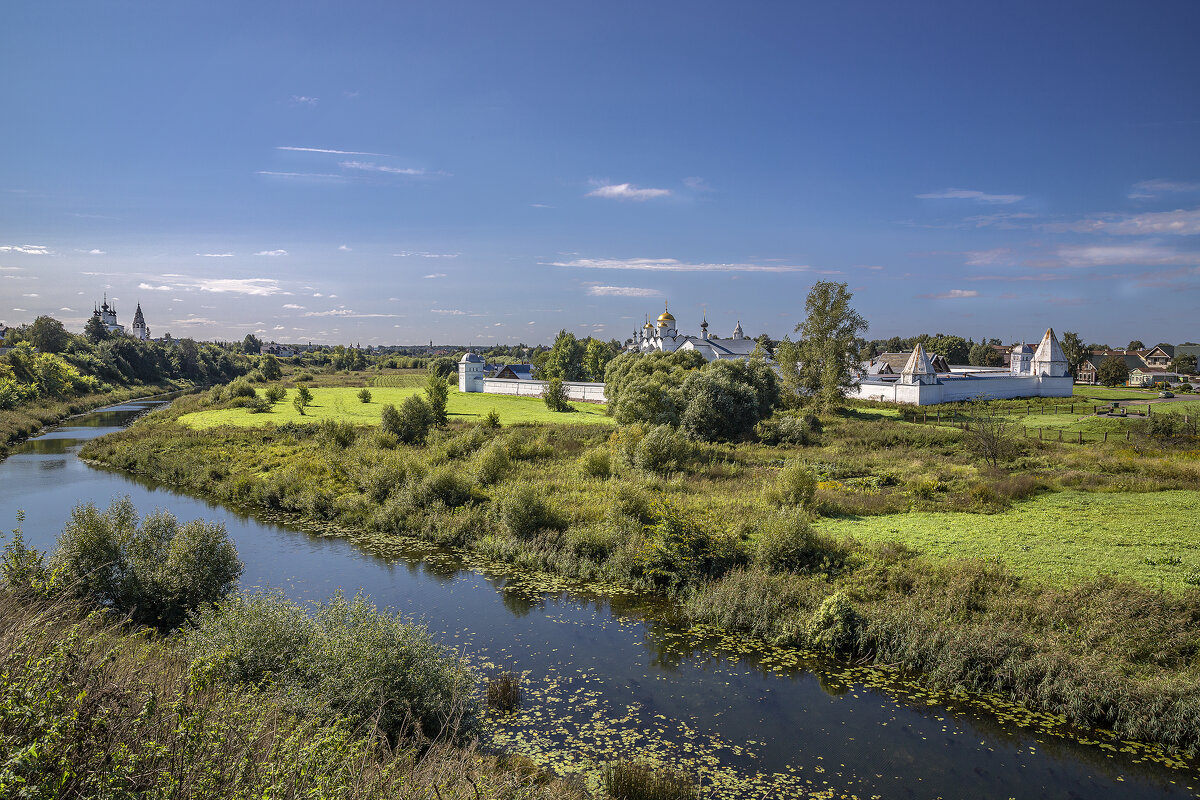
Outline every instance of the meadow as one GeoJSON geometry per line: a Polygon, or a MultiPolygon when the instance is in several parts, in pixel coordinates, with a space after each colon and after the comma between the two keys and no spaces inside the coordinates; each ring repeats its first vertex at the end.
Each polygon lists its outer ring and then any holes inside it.
{"type": "MultiPolygon", "coordinates": [[[[359,388],[343,386],[337,387],[318,386],[311,389],[313,400],[302,416],[291,402],[295,389],[289,389],[289,395],[265,413],[252,413],[248,408],[225,408],[204,410],[186,415],[180,419],[182,425],[198,430],[223,426],[246,427],[260,427],[265,425],[302,424],[331,419],[357,425],[378,425],[384,405],[399,406],[408,396],[423,395],[423,379],[415,385],[409,380],[406,385],[389,385],[400,381],[393,377],[384,386],[374,385],[370,388],[371,402],[363,403],[358,396],[359,388]]],[[[551,412],[540,398],[520,397],[475,393],[462,393],[452,387],[449,394],[448,415],[453,422],[478,423],[494,410],[498,415],[502,424],[533,423],[558,423],[611,425],[613,420],[605,415],[604,407],[596,404],[571,402],[573,413],[551,412]]]]}
{"type": "MultiPolygon", "coordinates": [[[[1018,437],[1001,465],[991,467],[977,456],[965,430],[902,421],[895,409],[858,407],[802,426],[793,443],[704,444],[667,427],[611,426],[600,413],[549,414],[537,400],[451,394],[451,402],[480,402],[479,414],[503,399],[537,413],[495,426],[461,413],[419,445],[404,445],[375,425],[375,413],[357,400],[357,388],[317,387],[315,414],[271,425],[215,394],[184,398],[123,431],[87,444],[80,456],[165,481],[230,505],[294,514],[386,555],[413,538],[462,553],[472,562],[559,586],[564,579],[604,591],[654,593],[673,599],[682,620],[753,634],[772,644],[887,664],[922,674],[935,687],[998,692],[1081,725],[1112,727],[1122,735],[1190,750],[1200,747],[1200,666],[1195,659],[1200,530],[1188,517],[1200,496],[1200,459],[1194,443],[1138,439],[1082,446],[1018,437]]],[[[389,401],[386,392],[418,392],[410,387],[373,387],[372,407],[389,401]]]]}

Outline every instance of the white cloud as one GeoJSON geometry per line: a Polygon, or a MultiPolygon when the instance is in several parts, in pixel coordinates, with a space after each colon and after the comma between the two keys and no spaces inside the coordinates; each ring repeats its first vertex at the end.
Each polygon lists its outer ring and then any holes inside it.
{"type": "Polygon", "coordinates": [[[73,312],[73,309],[72,309],[68,307],[60,307],[62,308],[58,309],[59,311],[68,312],[73,312]]]}
{"type": "Polygon", "coordinates": [[[1173,193],[1183,193],[1200,192],[1200,183],[1189,182],[1164,179],[1151,179],[1134,184],[1128,196],[1131,199],[1148,199],[1156,197],[1162,194],[1173,193]]]}
{"type": "Polygon", "coordinates": [[[630,183],[621,184],[603,184],[588,192],[585,196],[624,200],[643,201],[654,198],[669,196],[672,192],[666,189],[648,188],[640,188],[630,183]]]}
{"type": "Polygon", "coordinates": [[[987,204],[1012,204],[1024,199],[1024,195],[1002,194],[991,194],[975,190],[966,190],[950,188],[940,191],[914,195],[919,199],[965,199],[987,204]]]}
{"type": "Polygon", "coordinates": [[[174,287],[167,285],[163,285],[155,286],[145,282],[141,282],[137,288],[142,290],[157,291],[173,291],[174,287]]]}
{"type": "Polygon", "coordinates": [[[232,253],[195,253],[196,256],[211,258],[225,258],[232,257],[235,255],[232,253]]]}
{"type": "Polygon", "coordinates": [[[21,295],[24,297],[33,298],[37,298],[41,295],[37,293],[26,293],[21,295]]]}
{"type": "Polygon", "coordinates": [[[393,174],[415,176],[424,175],[428,173],[423,169],[393,167],[382,165],[378,165],[369,162],[353,161],[343,161],[338,164],[345,169],[351,169],[365,171],[372,171],[393,174]]]}
{"type": "Polygon", "coordinates": [[[1006,263],[1011,261],[1011,251],[1009,248],[999,247],[986,250],[972,251],[968,251],[964,253],[965,259],[965,264],[969,266],[991,266],[1000,263],[1006,263]]]}
{"type": "Polygon", "coordinates": [[[432,274],[427,274],[423,276],[426,279],[435,279],[444,278],[448,275],[444,273],[430,273],[432,274]]]}
{"type": "Polygon", "coordinates": [[[430,313],[445,315],[459,316],[466,315],[467,312],[457,309],[430,309],[430,313]]]}
{"type": "Polygon", "coordinates": [[[0,266],[0,271],[19,271],[24,269],[24,268],[12,266],[0,266]]]}
{"type": "Polygon", "coordinates": [[[347,245],[343,244],[344,245],[339,245],[338,250],[341,251],[348,252],[352,250],[352,248],[347,245]]]}
{"type": "Polygon", "coordinates": [[[292,103],[313,106],[317,105],[319,101],[319,98],[315,97],[299,95],[292,95],[292,103]]]}
{"type": "Polygon", "coordinates": [[[436,253],[424,251],[400,251],[402,252],[391,254],[396,257],[418,257],[435,259],[446,258],[458,258],[462,253],[436,253]]]}
{"type": "Polygon", "coordinates": [[[288,251],[281,249],[277,249],[275,250],[270,250],[258,251],[253,255],[260,256],[278,257],[288,255],[288,251]]]}
{"type": "Polygon", "coordinates": [[[12,252],[30,255],[49,255],[50,251],[47,247],[39,245],[27,245],[10,245],[0,246],[0,253],[12,252]]]}
{"type": "Polygon", "coordinates": [[[979,292],[975,290],[953,289],[945,292],[933,294],[919,295],[922,297],[934,299],[954,299],[973,298],[979,296],[979,292]]]}
{"type": "Polygon", "coordinates": [[[189,317],[187,318],[172,321],[168,324],[188,326],[197,325],[211,326],[220,325],[218,321],[202,317],[189,317]]]}
{"type": "Polygon", "coordinates": [[[1146,213],[1126,216],[1111,214],[1072,223],[1054,223],[1043,226],[1046,231],[1058,232],[1105,233],[1119,235],[1151,235],[1160,234],[1183,235],[1200,235],[1200,209],[1177,209],[1172,211],[1146,213]]]}
{"type": "Polygon", "coordinates": [[[706,182],[702,177],[695,176],[685,177],[683,180],[683,184],[694,191],[702,192],[713,191],[711,187],[706,182]]]}
{"type": "Polygon", "coordinates": [[[971,216],[964,219],[964,224],[976,228],[993,227],[999,229],[1015,229],[1023,227],[1017,220],[1033,219],[1036,215],[1024,212],[1002,212],[994,214],[971,216]]]}
{"type": "Polygon", "coordinates": [[[305,306],[300,305],[292,303],[283,304],[282,308],[286,309],[295,310],[300,310],[305,308],[305,306]]]}
{"type": "Polygon", "coordinates": [[[78,252],[83,252],[89,255],[103,255],[107,252],[97,249],[86,250],[86,251],[81,250],[78,252]]]}
{"type": "Polygon", "coordinates": [[[552,208],[553,206],[547,204],[541,203],[530,203],[530,207],[542,209],[552,208]]]}
{"type": "Polygon", "coordinates": [[[1193,264],[1200,263],[1200,253],[1182,253],[1173,249],[1152,244],[1135,244],[1133,245],[1063,246],[1058,249],[1058,255],[1063,266],[1081,268],[1130,264],[1154,265],[1177,264],[1193,264]]]}
{"type": "Polygon", "coordinates": [[[780,265],[766,265],[743,263],[694,263],[682,262],[676,259],[655,259],[645,258],[623,259],[581,259],[560,262],[542,262],[546,266],[569,267],[592,269],[617,269],[643,271],[686,272],[759,272],[778,273],[808,271],[810,267],[804,266],[780,265]]]}
{"type": "Polygon", "coordinates": [[[588,288],[587,295],[596,296],[637,297],[648,297],[661,296],[662,292],[656,289],[632,287],[597,285],[593,285],[588,288]]]}
{"type": "Polygon", "coordinates": [[[276,149],[285,151],[308,152],[324,154],[347,155],[361,155],[381,157],[391,157],[386,154],[360,151],[349,151],[334,149],[315,148],[294,146],[278,146],[276,149]]]}

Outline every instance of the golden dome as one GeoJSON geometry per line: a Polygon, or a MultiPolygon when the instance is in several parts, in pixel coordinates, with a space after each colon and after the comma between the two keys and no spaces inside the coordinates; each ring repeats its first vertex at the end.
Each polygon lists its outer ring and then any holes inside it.
{"type": "Polygon", "coordinates": [[[668,312],[666,304],[664,302],[664,312],[659,316],[657,320],[660,326],[661,326],[668,322],[673,323],[677,320],[668,312]]]}

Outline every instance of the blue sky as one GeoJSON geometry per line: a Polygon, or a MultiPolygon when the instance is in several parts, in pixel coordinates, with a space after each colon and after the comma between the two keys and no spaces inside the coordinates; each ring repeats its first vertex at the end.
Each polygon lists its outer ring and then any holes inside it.
{"type": "Polygon", "coordinates": [[[79,330],[104,291],[127,322],[139,300],[154,335],[353,343],[547,343],[560,328],[622,340],[668,300],[682,330],[696,333],[702,312],[721,336],[740,318],[749,333],[783,336],[802,318],[805,293],[816,279],[847,281],[874,338],[931,331],[1032,340],[1048,325],[1103,342],[1200,340],[1200,5],[1193,2],[857,3],[134,2],[9,3],[0,24],[0,320],[13,325],[47,312],[79,330]]]}

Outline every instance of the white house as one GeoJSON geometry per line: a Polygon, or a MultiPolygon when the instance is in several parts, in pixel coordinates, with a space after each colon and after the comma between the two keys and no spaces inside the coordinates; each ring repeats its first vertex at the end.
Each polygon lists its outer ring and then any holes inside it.
{"type": "Polygon", "coordinates": [[[664,310],[653,325],[648,319],[640,331],[635,330],[632,338],[626,346],[627,351],[647,353],[654,352],[670,352],[692,350],[699,352],[708,361],[727,359],[747,359],[758,344],[745,335],[739,321],[729,339],[709,335],[707,322],[704,318],[700,326],[702,333],[698,336],[680,334],[676,328],[676,320],[665,305],[664,310]]]}

